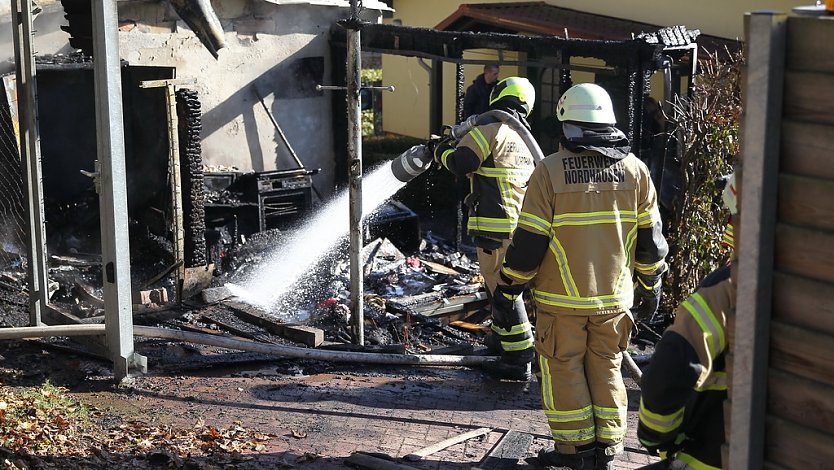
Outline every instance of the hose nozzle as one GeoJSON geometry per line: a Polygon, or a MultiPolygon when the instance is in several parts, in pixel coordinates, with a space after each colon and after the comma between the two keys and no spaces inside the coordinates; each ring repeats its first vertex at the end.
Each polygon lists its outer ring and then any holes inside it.
{"type": "Polygon", "coordinates": [[[407,150],[391,162],[391,171],[397,179],[403,182],[408,182],[428,169],[434,160],[431,152],[425,144],[418,144],[407,150]]]}

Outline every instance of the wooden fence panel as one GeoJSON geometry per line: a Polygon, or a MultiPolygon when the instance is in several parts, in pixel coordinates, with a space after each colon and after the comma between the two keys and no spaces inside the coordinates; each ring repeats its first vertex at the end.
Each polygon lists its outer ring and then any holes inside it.
{"type": "MultiPolygon", "coordinates": [[[[775,252],[775,269],[785,272],[828,282],[834,282],[834,233],[808,229],[787,225],[779,223],[776,229],[775,252]]],[[[744,237],[743,226],[741,237],[744,237]]]]}
{"type": "Polygon", "coordinates": [[[801,177],[782,174],[779,178],[779,191],[778,214],[780,221],[788,224],[805,226],[811,228],[834,231],[834,181],[815,178],[801,177]]]}
{"type": "Polygon", "coordinates": [[[831,111],[834,107],[834,93],[819,92],[829,90],[834,90],[834,74],[825,74],[810,72],[793,72],[787,71],[785,75],[783,105],[783,117],[788,119],[819,124],[834,125],[834,115],[831,111]]]}
{"type": "Polygon", "coordinates": [[[834,363],[831,359],[831,354],[834,349],[834,336],[814,332],[809,330],[780,323],[773,321],[771,325],[770,360],[770,368],[785,371],[820,383],[834,388],[834,363]]]}
{"type": "Polygon", "coordinates": [[[822,333],[826,333],[834,336],[834,284],[810,280],[778,272],[774,274],[773,293],[773,302],[772,319],[783,323],[806,328],[822,333]]]}
{"type": "Polygon", "coordinates": [[[808,17],[796,16],[791,18],[787,25],[786,33],[787,37],[785,62],[787,69],[797,71],[810,71],[834,73],[834,55],[830,51],[830,44],[834,43],[834,28],[829,20],[818,17],[808,17]]]}
{"type": "Polygon", "coordinates": [[[834,430],[834,399],[834,387],[828,386],[777,370],[771,370],[768,382],[768,413],[781,418],[798,423],[821,432],[829,434],[834,430]]]}
{"type": "Polygon", "coordinates": [[[832,151],[834,151],[834,127],[830,126],[797,121],[785,120],[782,124],[782,132],[780,166],[780,171],[797,175],[829,179],[834,181],[834,164],[832,164],[832,151]]]}
{"type": "Polygon", "coordinates": [[[792,469],[815,470],[831,469],[834,461],[834,436],[813,431],[788,421],[772,416],[768,416],[767,421],[766,443],[764,452],[766,460],[774,464],[792,469]]]}

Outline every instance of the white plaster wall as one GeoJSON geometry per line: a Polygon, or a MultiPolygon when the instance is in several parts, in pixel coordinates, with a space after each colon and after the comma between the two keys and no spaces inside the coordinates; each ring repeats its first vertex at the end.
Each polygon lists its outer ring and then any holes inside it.
{"type": "MultiPolygon", "coordinates": [[[[212,2],[225,31],[226,46],[215,60],[189,29],[166,4],[150,3],[120,4],[120,20],[135,20],[137,25],[132,30],[120,33],[121,56],[132,65],[176,66],[178,78],[194,78],[203,108],[203,156],[205,164],[215,166],[234,166],[245,172],[296,168],[296,165],[255,94],[256,86],[305,167],[322,169],[313,181],[321,193],[328,194],[333,188],[335,163],[333,153],[331,92],[316,93],[317,96],[298,96],[292,92],[298,87],[287,74],[289,64],[300,58],[324,57],[323,85],[332,83],[331,74],[344,74],[344,69],[332,70],[328,39],[331,26],[349,13],[345,8],[299,4],[277,5],[259,0],[216,0],[212,2]]],[[[376,12],[370,11],[366,19],[378,21],[376,12]]]]}
{"type": "MultiPolygon", "coordinates": [[[[64,17],[64,12],[59,0],[43,0],[38,2],[42,10],[35,18],[33,22],[34,35],[33,48],[38,55],[68,53],[72,51],[68,42],[69,36],[64,32],[60,30],[60,26],[68,23],[64,17]]],[[[14,72],[14,62],[13,31],[11,27],[11,5],[10,0],[0,0],[0,75],[14,72]]]]}

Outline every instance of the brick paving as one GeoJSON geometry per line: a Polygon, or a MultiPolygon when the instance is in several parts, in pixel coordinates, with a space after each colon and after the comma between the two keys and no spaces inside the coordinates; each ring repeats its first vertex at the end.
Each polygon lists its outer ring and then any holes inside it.
{"type": "MultiPolygon", "coordinates": [[[[539,406],[538,382],[523,384],[494,382],[475,370],[464,368],[386,368],[356,365],[317,365],[319,370],[286,375],[286,361],[282,367],[270,366],[255,370],[209,370],[178,376],[149,375],[136,380],[130,392],[133,411],[150,419],[188,425],[200,419],[216,426],[227,426],[239,420],[243,426],[276,435],[264,452],[254,457],[251,468],[349,468],[344,460],[356,451],[386,454],[401,464],[420,469],[462,469],[481,468],[487,456],[506,433],[512,430],[532,435],[533,439],[525,457],[533,457],[541,448],[550,447],[548,427],[539,406]],[[417,462],[406,462],[398,459],[419,449],[479,427],[490,427],[491,432],[432,454],[417,462]]],[[[616,462],[614,468],[619,470],[636,469],[656,460],[640,448],[635,436],[636,410],[640,390],[627,378],[629,389],[629,427],[625,452],[616,462]]],[[[90,392],[83,395],[85,400],[94,404],[114,405],[107,392],[90,392]]],[[[498,461],[501,465],[483,468],[537,468],[521,458],[514,462],[498,461]]]]}

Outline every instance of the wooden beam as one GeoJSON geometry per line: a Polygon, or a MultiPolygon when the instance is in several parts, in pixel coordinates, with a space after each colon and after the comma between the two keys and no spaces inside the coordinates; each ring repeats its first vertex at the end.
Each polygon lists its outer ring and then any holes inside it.
{"type": "MultiPolygon", "coordinates": [[[[816,432],[795,423],[775,417],[768,416],[766,424],[768,429],[766,445],[763,449],[768,461],[790,469],[817,469],[830,468],[830,463],[834,461],[834,435],[816,432]]],[[[764,468],[762,466],[754,468],[764,468]]]]}
{"type": "Polygon", "coordinates": [[[492,428],[479,428],[449,438],[436,443],[413,452],[406,455],[403,458],[408,461],[418,461],[427,456],[456,444],[463,442],[467,440],[487,434],[492,431],[492,428]]]}
{"type": "Polygon", "coordinates": [[[834,388],[834,361],[831,361],[831,352],[834,348],[834,336],[818,333],[811,330],[773,322],[771,326],[772,331],[771,340],[771,369],[777,369],[821,383],[834,388]]]}
{"type": "Polygon", "coordinates": [[[740,185],[740,224],[737,305],[735,328],[747,334],[735,335],[733,349],[732,402],[728,468],[762,468],[764,457],[766,394],[774,234],[776,215],[776,193],[778,170],[784,60],[786,15],[772,12],[750,12],[745,17],[746,44],[750,46],[746,51],[746,66],[743,79],[742,166],[740,185]]]}

